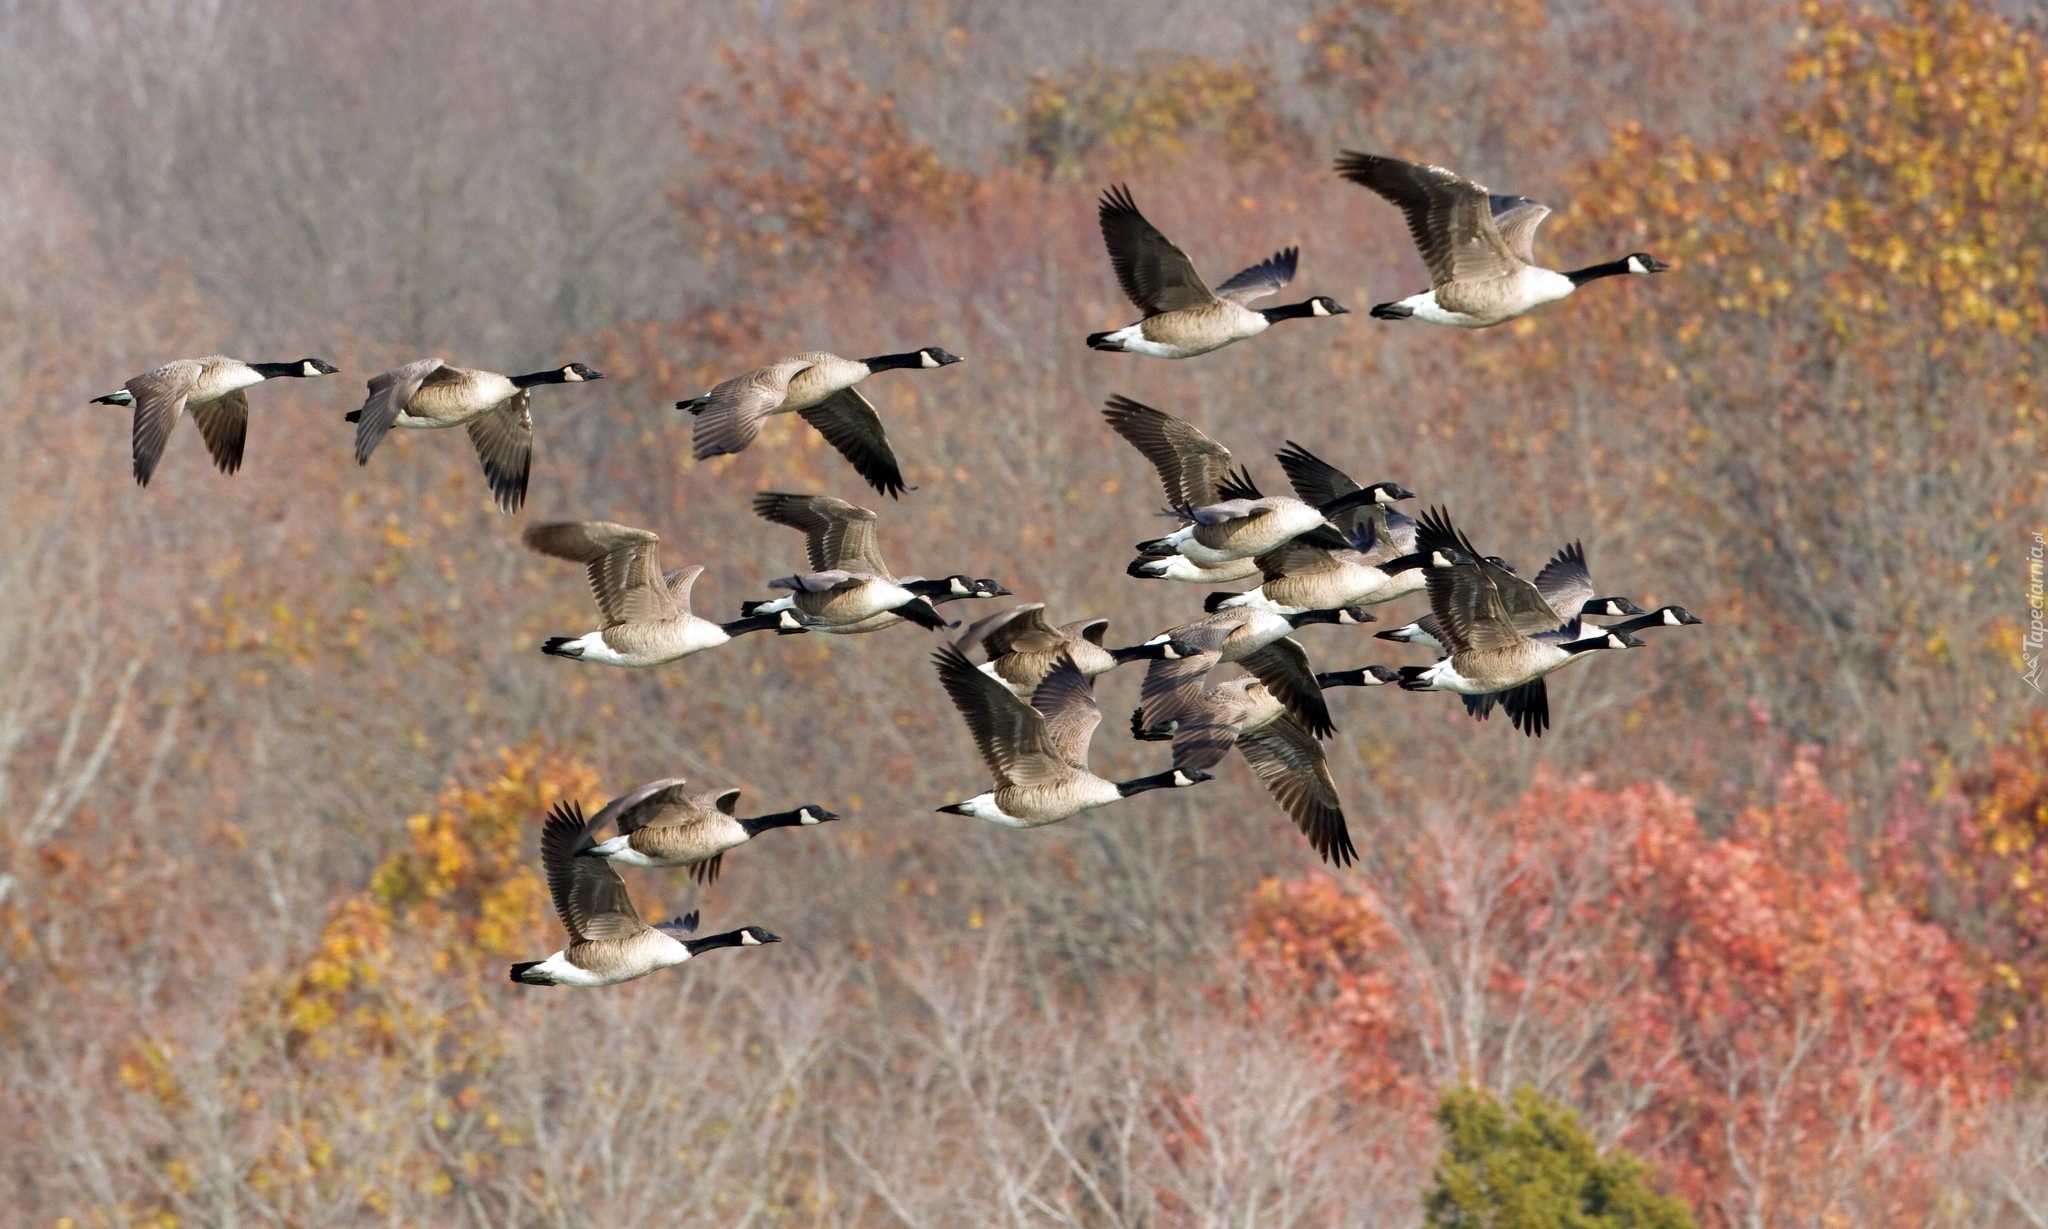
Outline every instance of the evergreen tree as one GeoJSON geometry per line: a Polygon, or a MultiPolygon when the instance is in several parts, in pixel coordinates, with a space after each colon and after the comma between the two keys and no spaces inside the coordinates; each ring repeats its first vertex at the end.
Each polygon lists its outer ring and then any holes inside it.
{"type": "Polygon", "coordinates": [[[1604,1156],[1570,1109],[1549,1102],[1528,1087],[1517,1090],[1509,1108],[1484,1090],[1468,1087],[1446,1093],[1436,1115],[1446,1134],[1446,1145],[1435,1171],[1436,1186],[1426,1198],[1426,1224],[1437,1229],[1697,1229],[1684,1203],[1650,1189],[1648,1165],[1620,1150],[1604,1156]]]}

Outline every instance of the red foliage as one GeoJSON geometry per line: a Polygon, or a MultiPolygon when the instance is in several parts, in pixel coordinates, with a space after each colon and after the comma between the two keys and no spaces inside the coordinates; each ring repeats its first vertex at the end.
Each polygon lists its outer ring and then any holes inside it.
{"type": "Polygon", "coordinates": [[[1693,1205],[1726,1222],[1847,1216],[1861,1223],[1899,1223],[1933,1206],[1932,1150],[1896,1146],[1907,1123],[1941,1138],[1955,1111],[1995,1085],[1990,1054],[1971,1039],[1978,1007],[1971,960],[1949,934],[1888,897],[1852,856],[1847,813],[1804,758],[1781,779],[1775,804],[1745,809],[1719,838],[1708,835],[1689,801],[1656,784],[1604,790],[1589,779],[1544,779],[1502,815],[1432,823],[1385,839],[1363,891],[1350,891],[1328,876],[1262,887],[1242,949],[1273,981],[1262,1009],[1313,1007],[1295,1017],[1345,1053],[1359,1090],[1405,1112],[1419,1112],[1431,1087],[1459,1076],[1502,1088],[1530,1082],[1583,1099],[1612,1136],[1658,1161],[1693,1205]]]}

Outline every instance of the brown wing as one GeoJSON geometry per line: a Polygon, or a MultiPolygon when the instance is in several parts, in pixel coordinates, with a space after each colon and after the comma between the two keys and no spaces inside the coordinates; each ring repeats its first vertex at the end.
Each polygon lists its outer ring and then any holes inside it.
{"type": "Polygon", "coordinates": [[[625,835],[645,828],[663,826],[680,821],[686,814],[680,808],[686,796],[686,778],[666,778],[645,784],[612,800],[591,819],[590,827],[597,830],[609,823],[619,835],[625,835]]]}
{"type": "Polygon", "coordinates": [[[1430,567],[1425,578],[1433,613],[1437,616],[1439,637],[1452,653],[1505,648],[1523,640],[1484,564],[1469,563],[1451,567],[1430,567]]]}
{"type": "Polygon", "coordinates": [[[766,418],[785,402],[789,382],[814,363],[808,356],[800,356],[780,361],[718,384],[706,396],[680,404],[693,413],[693,454],[700,460],[741,451],[753,442],[766,418]]]}
{"type": "Polygon", "coordinates": [[[1265,646],[1243,658],[1239,664],[1258,678],[1268,690],[1305,729],[1320,739],[1334,735],[1334,726],[1313,668],[1300,644],[1289,636],[1265,646]]]}
{"type": "Polygon", "coordinates": [[[1218,629],[1203,627],[1182,627],[1172,633],[1177,641],[1196,651],[1176,658],[1151,660],[1141,685],[1140,714],[1143,729],[1156,729],[1196,718],[1209,672],[1220,660],[1224,633],[1218,629]]]}
{"type": "Polygon", "coordinates": [[[203,368],[198,360],[178,360],[128,380],[124,386],[134,399],[132,438],[133,473],[140,485],[147,486],[160,460],[170,434],[203,368]]]}
{"type": "Polygon", "coordinates": [[[523,506],[529,478],[533,439],[529,390],[522,389],[490,412],[469,420],[467,431],[481,461],[484,472],[500,510],[514,514],[523,506]]]}
{"type": "Polygon", "coordinates": [[[1217,298],[1243,305],[1275,293],[1295,277],[1299,249],[1290,246],[1259,263],[1236,273],[1214,290],[1217,298]]]}
{"type": "Polygon", "coordinates": [[[1219,301],[1196,272],[1188,256],[1139,213],[1126,187],[1116,186],[1106,191],[1099,205],[1099,223],[1115,274],[1126,296],[1148,317],[1164,312],[1206,307],[1219,301]]]}
{"type": "Polygon", "coordinates": [[[1340,176],[1372,190],[1401,209],[1413,239],[1430,272],[1433,286],[1498,278],[1514,271],[1519,263],[1496,228],[1487,189],[1448,170],[1374,155],[1346,151],[1336,163],[1340,176]]]}
{"type": "Polygon", "coordinates": [[[1507,196],[1495,196],[1490,199],[1494,225],[1507,249],[1524,263],[1534,264],[1533,244],[1537,228],[1552,211],[1546,206],[1526,198],[1507,196]]]}
{"type": "Polygon", "coordinates": [[[1323,748],[1290,716],[1283,716],[1265,725],[1239,734],[1236,745],[1273,798],[1285,810],[1323,860],[1341,867],[1350,865],[1357,857],[1323,748]]]}
{"type": "Polygon", "coordinates": [[[1102,718],[1090,681],[1080,672],[1070,656],[1062,655],[1031,695],[1031,706],[1043,716],[1049,745],[1054,753],[1074,768],[1086,773],[1089,743],[1102,718]]]}
{"type": "Polygon", "coordinates": [[[627,938],[645,928],[617,872],[606,858],[582,856],[582,851],[595,844],[578,803],[558,802],[545,821],[541,841],[543,867],[556,911],[572,940],[627,938]]]}
{"type": "Polygon", "coordinates": [[[401,411],[425,383],[459,378],[455,369],[449,368],[441,358],[427,358],[410,363],[373,377],[368,381],[368,397],[357,413],[356,455],[359,464],[365,464],[380,441],[394,426],[401,411]]]}
{"type": "Polygon", "coordinates": [[[753,511],[764,519],[805,533],[808,559],[813,572],[842,568],[883,577],[892,576],[879,551],[875,527],[877,517],[873,511],[832,497],[778,492],[760,492],[753,498],[753,511]]]}
{"type": "Polygon", "coordinates": [[[227,475],[237,472],[242,462],[248,417],[248,406],[245,390],[236,389],[212,401],[187,406],[218,469],[227,475]]]}
{"type": "Polygon", "coordinates": [[[1003,684],[980,671],[959,652],[949,647],[937,650],[933,658],[946,691],[967,724],[978,749],[999,784],[1031,784],[1044,776],[1032,762],[1055,758],[1042,715],[1028,703],[1011,693],[1003,684]]]}
{"type": "Polygon", "coordinates": [[[873,406],[857,389],[847,387],[814,406],[798,411],[800,417],[819,431],[874,489],[897,499],[907,488],[883,426],[873,406]]]}
{"type": "Polygon", "coordinates": [[[1047,633],[1052,630],[1043,618],[1044,603],[1029,603],[1008,608],[971,623],[954,641],[954,647],[964,654],[980,649],[990,661],[1004,656],[1015,648],[1021,636],[1037,640],[1041,629],[1047,633]],[[1016,627],[1021,623],[1029,624],[1023,628],[1016,627]]]}
{"type": "Polygon", "coordinates": [[[1219,502],[1219,488],[1231,476],[1232,458],[1230,451],[1194,426],[1171,415],[1121,396],[1110,397],[1103,415],[1113,429],[1141,452],[1157,471],[1170,505],[1175,508],[1208,506],[1219,502]]]}
{"type": "MultiPolygon", "coordinates": [[[[586,521],[545,523],[529,526],[522,537],[526,545],[537,552],[586,564],[593,596],[608,627],[688,615],[688,583],[682,585],[681,601],[659,567],[659,537],[651,532],[609,522],[586,521]]],[[[702,567],[684,570],[692,583],[702,567]]]]}

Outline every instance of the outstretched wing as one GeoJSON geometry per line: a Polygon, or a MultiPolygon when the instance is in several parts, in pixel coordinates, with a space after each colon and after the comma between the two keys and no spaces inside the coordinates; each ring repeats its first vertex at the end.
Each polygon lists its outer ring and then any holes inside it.
{"type": "Polygon", "coordinates": [[[1236,273],[1215,289],[1215,297],[1242,305],[1275,293],[1295,277],[1299,248],[1290,246],[1261,262],[1236,273]]]}
{"type": "Polygon", "coordinates": [[[533,441],[530,390],[522,389],[494,409],[467,422],[467,430],[497,504],[504,513],[515,513],[523,506],[529,479],[533,441]]]}
{"type": "Polygon", "coordinates": [[[579,804],[562,800],[550,811],[544,826],[541,841],[543,866],[556,912],[572,939],[598,940],[629,937],[644,928],[619,875],[606,858],[582,856],[582,852],[594,844],[579,804]]]}
{"type": "Polygon", "coordinates": [[[1433,287],[1454,281],[1471,283],[1501,277],[1513,272],[1519,263],[1495,226],[1488,189],[1446,169],[1380,156],[1347,151],[1338,158],[1337,169],[1340,176],[1374,191],[1401,209],[1412,237],[1431,274],[1433,287]]]}
{"type": "Polygon", "coordinates": [[[651,532],[611,522],[584,521],[544,523],[529,526],[522,539],[534,551],[586,564],[592,593],[607,627],[679,617],[689,614],[688,591],[703,566],[683,570],[675,585],[666,578],[660,566],[658,536],[651,532]]]}
{"type": "Polygon", "coordinates": [[[1117,280],[1126,295],[1147,317],[1165,312],[1205,307],[1219,301],[1198,275],[1186,254],[1170,241],[1139,212],[1126,187],[1118,185],[1105,192],[1099,205],[1099,224],[1117,280]]]}
{"type": "Polygon", "coordinates": [[[236,389],[212,401],[187,406],[217,467],[222,473],[231,474],[236,473],[242,464],[248,417],[248,404],[245,390],[236,389]]]}
{"type": "Polygon", "coordinates": [[[401,412],[426,383],[453,377],[453,371],[441,358],[428,358],[415,361],[373,377],[368,382],[368,397],[357,413],[356,456],[359,464],[365,464],[383,437],[394,427],[401,412]]]}
{"type": "Polygon", "coordinates": [[[1345,868],[1357,858],[1323,748],[1290,716],[1285,716],[1239,735],[1236,744],[1255,774],[1324,861],[1345,868]]]}
{"type": "Polygon", "coordinates": [[[1218,502],[1220,488],[1231,478],[1232,456],[1229,450],[1186,421],[1122,396],[1111,396],[1103,413],[1111,428],[1141,452],[1157,472],[1171,507],[1203,507],[1218,502]]]}
{"type": "Polygon", "coordinates": [[[884,428],[873,406],[857,389],[847,388],[798,413],[805,421],[818,430],[873,488],[897,499],[907,488],[884,428]]]}
{"type": "Polygon", "coordinates": [[[147,486],[160,460],[172,429],[201,373],[202,363],[187,359],[165,364],[150,372],[130,379],[124,384],[134,401],[132,436],[133,473],[140,485],[147,486]]]}
{"type": "Polygon", "coordinates": [[[1090,681],[1082,674],[1069,655],[1063,654],[1031,695],[1031,705],[1044,718],[1047,740],[1054,754],[1074,768],[1086,773],[1089,744],[1102,717],[1090,681]]]}
{"type": "Polygon", "coordinates": [[[796,356],[723,381],[702,397],[677,404],[693,413],[693,455],[699,460],[743,451],[758,435],[764,420],[785,402],[790,381],[814,364],[810,356],[796,356]]]}

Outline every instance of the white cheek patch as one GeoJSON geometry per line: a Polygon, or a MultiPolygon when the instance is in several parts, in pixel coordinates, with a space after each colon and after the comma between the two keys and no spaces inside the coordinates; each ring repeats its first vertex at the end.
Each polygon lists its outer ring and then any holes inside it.
{"type": "Polygon", "coordinates": [[[823,822],[808,808],[801,808],[799,811],[799,820],[802,825],[815,825],[823,822]]]}
{"type": "Polygon", "coordinates": [[[1326,317],[1331,314],[1324,305],[1321,300],[1313,300],[1311,306],[1313,316],[1326,317]]]}
{"type": "Polygon", "coordinates": [[[741,931],[741,946],[755,946],[762,945],[760,940],[750,931],[741,931]]]}
{"type": "Polygon", "coordinates": [[[564,368],[562,374],[565,382],[581,382],[585,378],[573,368],[564,368]]]}
{"type": "Polygon", "coordinates": [[[302,364],[302,376],[307,377],[313,377],[317,376],[321,373],[315,368],[311,362],[306,362],[302,364]]]}
{"type": "Polygon", "coordinates": [[[920,351],[920,356],[921,366],[926,369],[938,368],[941,365],[931,353],[927,351],[920,351]]]}
{"type": "Polygon", "coordinates": [[[1649,270],[1638,257],[1631,255],[1627,261],[1628,272],[1635,274],[1648,274],[1649,270]]]}

